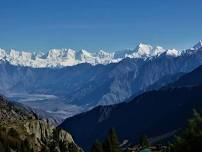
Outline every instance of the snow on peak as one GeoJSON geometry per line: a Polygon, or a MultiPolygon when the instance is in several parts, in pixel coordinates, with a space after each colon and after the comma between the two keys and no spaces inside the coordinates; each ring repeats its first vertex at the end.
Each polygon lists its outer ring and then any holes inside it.
{"type": "Polygon", "coordinates": [[[0,60],[4,59],[6,56],[6,51],[0,48],[0,60]]]}
{"type": "Polygon", "coordinates": [[[76,57],[76,61],[79,63],[89,63],[94,65],[95,64],[95,60],[92,54],[86,50],[83,49],[77,53],[76,57]]]}
{"type": "Polygon", "coordinates": [[[114,53],[110,53],[102,50],[100,50],[97,54],[98,57],[103,58],[113,58],[114,57],[114,53]]]}
{"type": "Polygon", "coordinates": [[[69,49],[67,50],[68,54],[75,54],[76,52],[76,51],[72,49],[69,49]]]}
{"type": "Polygon", "coordinates": [[[170,56],[177,57],[181,55],[181,51],[179,51],[175,49],[169,49],[166,51],[166,55],[170,56]]]}
{"type": "Polygon", "coordinates": [[[156,46],[156,47],[146,44],[140,43],[136,48],[133,52],[132,50],[133,53],[131,53],[127,54],[128,57],[133,58],[145,58],[157,56],[167,51],[163,48],[159,46],[156,46]]]}
{"type": "Polygon", "coordinates": [[[201,47],[202,49],[202,40],[200,40],[193,48],[196,50],[200,49],[201,47]]]}
{"type": "Polygon", "coordinates": [[[80,52],[81,56],[87,57],[91,57],[93,55],[91,53],[86,50],[82,49],[80,52]]]}
{"type": "Polygon", "coordinates": [[[146,56],[151,54],[151,52],[153,49],[154,48],[150,45],[145,44],[141,43],[136,47],[135,53],[137,53],[142,56],[146,56]]]}
{"type": "MultiPolygon", "coordinates": [[[[71,66],[76,65],[82,63],[88,63],[94,65],[99,64],[103,64],[116,63],[127,57],[132,58],[140,58],[144,59],[156,57],[160,56],[162,54],[173,57],[177,57],[181,55],[184,51],[179,51],[175,49],[169,49],[167,50],[159,46],[154,46],[142,43],[141,43],[133,50],[127,49],[120,51],[113,52],[109,52],[102,50],[93,53],[83,49],[79,51],[78,51],[71,49],[52,49],[47,52],[48,53],[38,52],[39,53],[33,52],[34,53],[23,51],[17,51],[13,49],[9,51],[5,51],[4,49],[0,49],[0,60],[7,61],[11,64],[15,65],[26,66],[37,68],[48,67],[60,67],[71,66]]],[[[196,50],[200,48],[202,48],[202,41],[199,41],[192,49],[196,50]]]]}
{"type": "Polygon", "coordinates": [[[54,58],[63,57],[65,54],[67,50],[65,49],[51,49],[47,54],[47,58],[54,58]]]}

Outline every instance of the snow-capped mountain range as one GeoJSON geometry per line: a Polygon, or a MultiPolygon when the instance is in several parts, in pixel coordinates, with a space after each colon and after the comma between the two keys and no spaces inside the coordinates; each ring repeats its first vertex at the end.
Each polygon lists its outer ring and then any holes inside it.
{"type": "Polygon", "coordinates": [[[109,53],[101,51],[97,53],[90,53],[86,51],[82,51],[78,52],[73,50],[52,50],[45,54],[39,54],[13,51],[7,52],[1,49],[0,58],[1,59],[0,66],[0,93],[5,95],[11,99],[27,105],[33,108],[38,108],[54,114],[63,118],[71,116],[79,112],[87,110],[95,106],[100,105],[116,104],[128,100],[128,98],[134,97],[140,93],[144,92],[150,89],[157,89],[177,78],[180,74],[189,72],[201,65],[202,65],[202,41],[200,41],[190,49],[180,51],[176,50],[166,50],[161,47],[154,47],[150,45],[140,44],[133,50],[126,50],[113,53],[109,53]],[[66,68],[31,68],[34,67],[62,67],[68,65],[72,67],[66,68]],[[110,64],[113,60],[120,63],[110,64]],[[79,64],[87,62],[92,64],[79,64]],[[97,65],[95,64],[107,64],[105,65],[97,65]],[[23,65],[21,66],[12,66],[15,65],[23,65]],[[78,66],[72,66],[78,64],[78,66]]]}
{"type": "MultiPolygon", "coordinates": [[[[52,49],[46,53],[41,52],[37,53],[33,53],[24,51],[17,51],[13,49],[9,51],[3,50],[5,49],[0,49],[0,60],[3,60],[8,62],[13,65],[26,66],[35,68],[52,67],[60,67],[71,66],[76,65],[82,63],[88,63],[93,65],[102,64],[116,63],[120,61],[125,58],[142,58],[146,59],[158,56],[164,53],[169,56],[173,56],[176,57],[180,56],[183,52],[175,49],[163,49],[165,48],[159,46],[155,46],[155,47],[151,45],[141,43],[133,50],[126,50],[111,52],[106,52],[102,50],[92,53],[85,50],[78,51],[71,49],[52,49]]],[[[202,45],[202,41],[200,41],[191,49],[197,49],[201,47],[202,45]]]]}

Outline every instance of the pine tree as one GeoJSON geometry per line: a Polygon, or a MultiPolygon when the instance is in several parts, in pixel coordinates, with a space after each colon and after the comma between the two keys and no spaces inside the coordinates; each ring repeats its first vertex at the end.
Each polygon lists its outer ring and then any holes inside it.
{"type": "Polygon", "coordinates": [[[103,148],[104,152],[120,152],[120,148],[117,134],[116,133],[115,129],[111,128],[113,129],[110,129],[109,133],[106,140],[105,140],[103,144],[103,148]]]}
{"type": "Polygon", "coordinates": [[[5,146],[0,142],[0,152],[6,152],[5,146]]]}
{"type": "Polygon", "coordinates": [[[202,116],[198,113],[195,111],[194,110],[194,115],[192,119],[189,120],[186,128],[182,134],[181,136],[176,137],[176,139],[172,147],[172,151],[177,152],[188,152],[201,151],[202,139],[202,116]]]}
{"type": "Polygon", "coordinates": [[[91,152],[104,152],[102,143],[98,140],[95,140],[97,141],[93,144],[91,152]]]}
{"type": "Polygon", "coordinates": [[[149,140],[148,140],[147,136],[144,135],[140,140],[140,145],[144,148],[146,148],[150,146],[149,140]]]}

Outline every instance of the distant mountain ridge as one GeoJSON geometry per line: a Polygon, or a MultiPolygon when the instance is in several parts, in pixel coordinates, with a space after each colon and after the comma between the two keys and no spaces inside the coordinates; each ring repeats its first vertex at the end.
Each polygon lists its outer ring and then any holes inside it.
{"type": "Polygon", "coordinates": [[[141,56],[142,57],[126,58],[117,63],[112,63],[104,65],[102,64],[92,65],[88,63],[84,63],[72,66],[60,68],[36,68],[12,65],[7,61],[2,60],[0,66],[0,92],[14,100],[35,108],[41,108],[41,109],[64,118],[71,116],[99,105],[103,105],[116,104],[124,101],[137,94],[141,91],[146,92],[153,84],[153,89],[158,88],[174,80],[170,77],[179,73],[186,73],[191,71],[200,65],[202,65],[202,51],[201,42],[200,42],[190,49],[181,51],[179,56],[167,55],[168,52],[164,52],[159,47],[158,51],[152,51],[152,47],[141,44],[136,49],[141,56]],[[154,53],[154,56],[148,56],[154,53]]]}
{"type": "Polygon", "coordinates": [[[59,67],[71,66],[83,63],[88,63],[94,65],[100,64],[104,64],[104,65],[112,63],[116,63],[128,57],[129,58],[149,58],[157,56],[163,53],[165,53],[169,56],[178,56],[182,53],[180,51],[173,49],[169,49],[167,50],[159,46],[155,47],[147,44],[140,43],[134,50],[125,50],[112,52],[108,52],[101,50],[97,52],[92,53],[85,50],[78,51],[71,49],[52,49],[50,50],[46,53],[41,52],[37,53],[33,53],[24,51],[17,51],[13,49],[9,51],[3,50],[5,49],[0,49],[0,60],[8,61],[9,63],[13,65],[26,66],[35,68],[39,68],[52,67],[52,68],[59,67]]]}
{"type": "Polygon", "coordinates": [[[88,150],[92,144],[96,139],[103,139],[107,133],[110,128],[115,128],[117,131],[121,140],[127,139],[133,142],[137,142],[141,136],[146,135],[150,137],[150,138],[160,136],[167,133],[172,132],[181,128],[186,124],[187,119],[191,117],[193,109],[197,109],[201,113],[202,103],[202,66],[191,72],[180,77],[177,81],[166,86],[158,90],[150,91],[142,94],[132,99],[127,104],[126,102],[115,105],[103,106],[99,106],[89,111],[75,116],[67,119],[59,126],[64,129],[68,129],[74,136],[76,141],[86,149],[88,150]],[[79,125],[83,127],[77,128],[74,127],[79,125]]]}

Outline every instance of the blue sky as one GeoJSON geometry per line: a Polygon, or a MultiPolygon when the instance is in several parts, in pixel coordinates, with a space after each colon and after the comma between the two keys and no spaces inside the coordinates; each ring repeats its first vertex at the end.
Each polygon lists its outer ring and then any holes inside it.
{"type": "Polygon", "coordinates": [[[87,49],[92,51],[101,49],[114,51],[126,48],[134,48],[138,43],[143,42],[155,45],[160,45],[166,48],[186,48],[191,46],[202,38],[202,0],[0,0],[0,47],[6,49],[15,48],[19,50],[29,50],[33,51],[42,50],[47,50],[51,48],[62,48],[87,49]]]}

